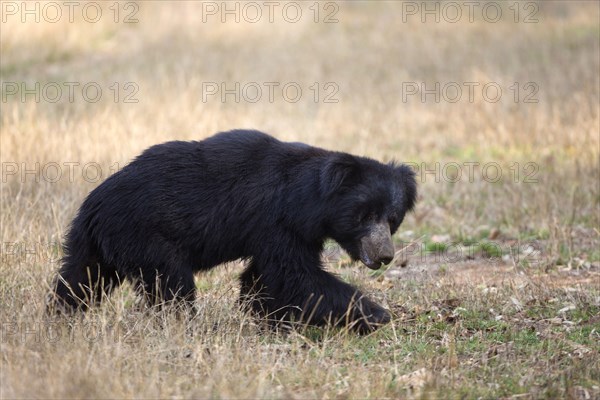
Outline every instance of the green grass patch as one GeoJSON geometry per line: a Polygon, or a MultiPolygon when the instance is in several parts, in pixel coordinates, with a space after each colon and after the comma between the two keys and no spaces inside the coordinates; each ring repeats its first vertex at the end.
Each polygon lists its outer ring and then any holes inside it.
{"type": "Polygon", "coordinates": [[[445,243],[432,242],[428,242],[425,244],[425,248],[426,252],[431,253],[441,253],[447,250],[449,244],[445,243]]]}

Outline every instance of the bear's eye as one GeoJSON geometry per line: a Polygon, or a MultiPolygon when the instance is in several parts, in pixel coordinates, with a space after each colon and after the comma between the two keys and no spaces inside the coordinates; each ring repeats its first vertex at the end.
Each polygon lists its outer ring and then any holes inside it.
{"type": "Polygon", "coordinates": [[[359,214],[359,220],[358,218],[359,223],[365,223],[375,218],[375,213],[371,212],[363,212],[359,214]]]}

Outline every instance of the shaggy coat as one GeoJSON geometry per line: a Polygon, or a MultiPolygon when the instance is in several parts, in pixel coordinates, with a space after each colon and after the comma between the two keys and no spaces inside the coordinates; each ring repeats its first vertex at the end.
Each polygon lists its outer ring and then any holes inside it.
{"type": "Polygon", "coordinates": [[[150,147],[124,168],[111,176],[88,195],[71,224],[65,243],[65,255],[55,285],[55,305],[65,309],[84,308],[98,301],[125,279],[129,279],[153,301],[181,300],[191,302],[195,295],[194,274],[237,259],[247,260],[247,266],[241,277],[241,299],[255,312],[274,321],[301,321],[319,325],[326,323],[349,325],[362,332],[368,332],[391,319],[388,312],[365,297],[355,288],[322,269],[320,255],[327,237],[337,241],[352,257],[374,268],[391,261],[393,254],[391,237],[415,202],[416,186],[414,175],[408,167],[321,149],[298,143],[285,143],[258,131],[235,130],[218,134],[202,141],[174,141],[150,147]]]}

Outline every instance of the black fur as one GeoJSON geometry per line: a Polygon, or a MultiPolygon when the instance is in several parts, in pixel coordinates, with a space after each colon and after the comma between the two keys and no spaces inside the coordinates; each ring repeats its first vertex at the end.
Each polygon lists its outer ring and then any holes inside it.
{"type": "Polygon", "coordinates": [[[393,234],[415,202],[416,186],[412,171],[404,165],[385,164],[369,159],[295,143],[285,143],[258,131],[235,130],[218,134],[205,140],[192,142],[174,141],[151,147],[124,168],[110,177],[88,195],[72,223],[66,239],[65,256],[55,286],[55,305],[67,309],[82,308],[101,300],[102,293],[108,293],[124,279],[131,279],[155,301],[178,300],[193,301],[195,293],[194,273],[212,268],[219,264],[238,259],[249,260],[248,266],[241,276],[241,299],[249,297],[252,310],[275,320],[300,320],[318,325],[328,322],[350,324],[363,333],[389,321],[388,312],[363,296],[359,291],[322,269],[320,255],[326,237],[334,239],[355,259],[359,259],[360,241],[374,221],[388,222],[393,234]]]}

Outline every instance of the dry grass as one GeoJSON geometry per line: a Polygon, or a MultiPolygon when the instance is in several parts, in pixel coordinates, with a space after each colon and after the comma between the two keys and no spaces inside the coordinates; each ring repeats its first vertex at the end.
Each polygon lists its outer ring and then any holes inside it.
{"type": "Polygon", "coordinates": [[[76,14],[74,23],[23,22],[9,15],[0,27],[2,99],[0,116],[2,173],[1,212],[0,308],[1,312],[0,397],[105,398],[246,398],[487,397],[509,396],[590,398],[599,396],[600,271],[600,127],[600,56],[598,3],[539,2],[538,23],[514,23],[508,8],[498,23],[462,20],[458,23],[421,23],[418,15],[403,23],[400,2],[339,2],[338,24],[314,23],[310,3],[302,3],[304,18],[292,25],[275,13],[275,23],[220,22],[217,15],[202,21],[202,2],[171,4],[139,1],[138,24],[114,23],[106,2],[101,21],[91,25],[76,14]],[[235,305],[237,264],[198,277],[200,315],[190,324],[156,310],[139,311],[132,294],[125,286],[107,304],[73,321],[48,321],[42,317],[43,301],[60,254],[60,243],[69,222],[86,193],[98,185],[93,178],[98,164],[105,176],[152,144],[173,139],[200,139],[218,131],[240,127],[261,129],[282,138],[384,159],[396,159],[434,168],[435,163],[499,163],[504,179],[491,184],[477,167],[471,182],[464,167],[458,183],[423,175],[417,211],[406,220],[398,242],[420,238],[420,251],[409,253],[407,269],[394,266],[382,274],[372,274],[335,253],[329,267],[351,282],[359,284],[395,312],[393,324],[363,339],[333,331],[303,330],[286,335],[261,332],[235,305]],[[485,102],[478,90],[472,103],[464,96],[456,103],[412,96],[403,103],[402,82],[448,83],[495,82],[504,90],[498,103],[485,102]],[[202,100],[205,82],[260,83],[265,91],[260,102],[202,100]],[[8,83],[57,83],[65,90],[62,101],[54,103],[6,94],[8,83]],[[298,83],[304,92],[299,102],[286,102],[277,90],[273,102],[268,102],[265,82],[298,83]],[[80,87],[94,81],[104,90],[98,103],[85,102],[80,87]],[[538,103],[523,103],[526,82],[536,83],[538,103]],[[123,103],[127,81],[138,85],[137,103],[123,103]],[[337,103],[323,103],[327,82],[338,84],[337,103]],[[435,234],[461,246],[458,256],[435,241],[435,234]],[[73,102],[68,101],[65,82],[79,82],[73,102]],[[534,183],[525,181],[527,162],[537,167],[534,183]],[[321,100],[315,104],[310,86],[319,82],[321,100]],[[520,102],[513,102],[513,82],[520,83],[520,102]],[[49,162],[61,165],[62,177],[53,183],[55,171],[49,162]],[[116,81],[121,91],[117,103],[110,88],[116,81]],[[489,248],[491,242],[499,243],[500,253],[489,248]],[[71,180],[66,163],[75,163],[71,180]],[[516,164],[521,175],[513,180],[516,164]]]}

